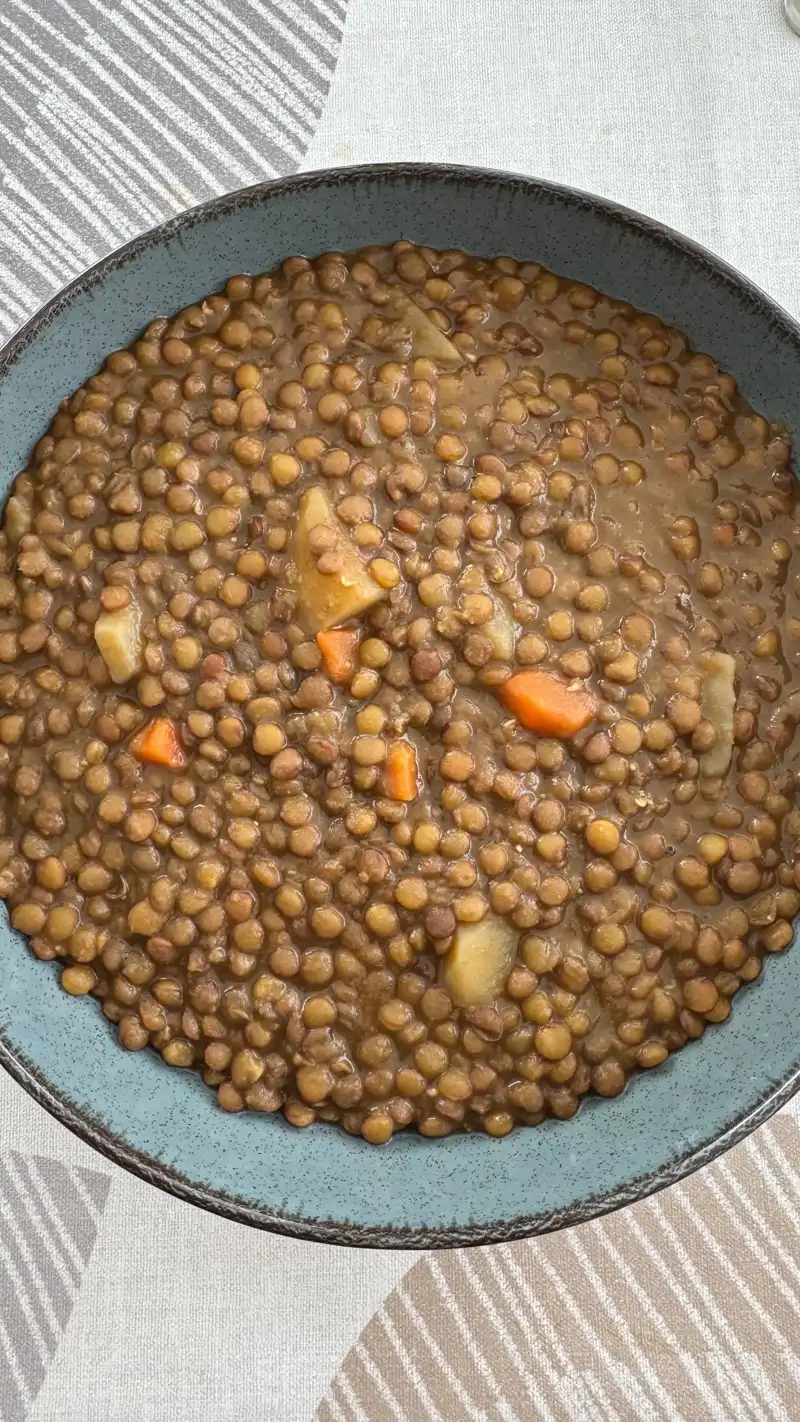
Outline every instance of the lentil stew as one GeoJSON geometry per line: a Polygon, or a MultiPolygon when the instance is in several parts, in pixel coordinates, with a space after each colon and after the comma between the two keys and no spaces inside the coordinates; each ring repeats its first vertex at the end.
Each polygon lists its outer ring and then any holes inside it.
{"type": "Polygon", "coordinates": [[[573,1115],[586,1091],[615,1096],[635,1069],[649,1069],[729,1015],[737,989],[760,974],[764,955],[788,947],[800,901],[793,740],[800,709],[796,505],[788,441],[746,405],[733,380],[658,320],[526,262],[483,261],[397,242],[393,248],[288,260],[270,277],[234,276],[223,292],[151,326],[63,404],[5,505],[0,582],[0,891],[38,958],[62,960],[65,991],[96,994],[126,1049],[156,1048],[168,1065],[199,1068],[225,1110],[281,1110],[294,1126],[330,1120],[376,1144],[408,1125],[433,1138],[468,1128],[503,1137],[515,1124],[573,1115]]]}

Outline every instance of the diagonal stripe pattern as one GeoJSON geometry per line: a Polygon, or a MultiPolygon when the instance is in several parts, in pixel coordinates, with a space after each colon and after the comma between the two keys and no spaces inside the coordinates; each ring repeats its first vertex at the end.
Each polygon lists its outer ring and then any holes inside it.
{"type": "Polygon", "coordinates": [[[347,0],[184,0],[178,8],[151,0],[4,0],[0,11],[0,342],[62,285],[103,254],[174,213],[218,193],[297,170],[314,132],[336,66],[347,0]]]}
{"type": "Polygon", "coordinates": [[[38,1391],[70,1315],[92,1248],[111,1182],[108,1174],[65,1164],[52,1159],[9,1152],[0,1158],[0,1422],[22,1422],[38,1391]]]}
{"type": "Polygon", "coordinates": [[[800,1351],[796,1322],[800,1306],[800,1269],[797,1246],[800,1217],[800,1120],[786,1112],[725,1157],[667,1192],[586,1226],[525,1243],[426,1256],[395,1287],[344,1360],[318,1408],[314,1422],[526,1422],[706,1422],[788,1422],[797,1415],[800,1351]]]}

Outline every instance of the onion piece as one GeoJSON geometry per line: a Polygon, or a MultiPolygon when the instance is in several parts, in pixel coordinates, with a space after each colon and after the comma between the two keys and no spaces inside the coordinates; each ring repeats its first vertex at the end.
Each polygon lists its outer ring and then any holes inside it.
{"type": "Polygon", "coordinates": [[[445,365],[459,365],[464,363],[464,357],[458,349],[435,324],[421,307],[409,297],[395,299],[395,310],[398,317],[411,333],[412,343],[412,356],[428,358],[445,365]]]}
{"type": "Polygon", "coordinates": [[[703,715],[717,730],[717,742],[711,749],[699,757],[700,774],[705,778],[717,778],[726,775],[731,762],[733,746],[733,720],[736,702],[735,685],[736,663],[730,654],[711,650],[700,659],[700,669],[703,675],[701,695],[701,709],[703,715]]]}
{"type": "Polygon", "coordinates": [[[513,657],[515,646],[516,625],[510,612],[500,599],[496,597],[494,601],[495,610],[490,620],[479,629],[491,642],[495,658],[502,661],[509,661],[513,657]]]}

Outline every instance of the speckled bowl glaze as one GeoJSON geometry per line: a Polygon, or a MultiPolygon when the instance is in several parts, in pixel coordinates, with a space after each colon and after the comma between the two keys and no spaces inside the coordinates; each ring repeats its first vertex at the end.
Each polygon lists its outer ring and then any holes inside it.
{"type": "MultiPolygon", "coordinates": [[[[768,1118],[800,1086],[800,1038],[795,1027],[800,990],[800,951],[794,947],[767,963],[762,980],[741,992],[732,1019],[652,1073],[640,1076],[614,1101],[589,1099],[570,1123],[552,1121],[497,1141],[478,1135],[431,1141],[406,1133],[379,1150],[328,1126],[296,1131],[280,1117],[225,1114],[197,1075],[168,1069],[154,1053],[124,1053],[94,1001],[71,999],[59,989],[56,966],[35,960],[3,912],[0,928],[0,1061],[34,1098],[73,1131],[114,1161],[176,1196],[241,1222],[311,1239],[351,1245],[430,1248],[509,1240],[577,1223],[637,1200],[695,1170],[768,1118]]],[[[794,430],[800,429],[800,328],[761,292],[709,254],[657,224],[597,198],[526,178],[467,169],[400,165],[315,173],[250,188],[206,204],[139,238],[78,279],[19,331],[0,357],[0,488],[6,490],[61,400],[99,367],[108,351],[129,343],[151,317],[179,309],[221,286],[231,273],[268,270],[286,256],[393,241],[401,235],[429,245],[534,259],[675,323],[733,374],[754,406],[794,430]]]]}

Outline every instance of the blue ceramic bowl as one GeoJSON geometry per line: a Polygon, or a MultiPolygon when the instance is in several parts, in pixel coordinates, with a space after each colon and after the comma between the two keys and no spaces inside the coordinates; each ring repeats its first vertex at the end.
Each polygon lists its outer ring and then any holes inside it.
{"type": "MultiPolygon", "coordinates": [[[[374,1246],[437,1247],[504,1241],[578,1222],[631,1202],[679,1179],[734,1143],[774,1112],[800,1085],[797,1003],[800,999],[800,951],[792,949],[768,962],[762,979],[737,997],[733,1018],[610,1101],[589,1099],[570,1123],[550,1121],[497,1142],[476,1134],[434,1142],[406,1133],[379,1150],[328,1126],[296,1131],[278,1117],[224,1114],[197,1075],[167,1069],[155,1053],[124,1053],[93,1000],[72,1000],[59,989],[55,967],[35,960],[3,914],[0,930],[0,1061],[31,1095],[80,1136],[113,1160],[175,1195],[243,1222],[315,1240],[374,1246]]],[[[402,236],[437,247],[534,259],[675,323],[737,378],[754,407],[793,429],[800,429],[800,329],[761,292],[706,252],[656,224],[602,200],[538,181],[469,169],[387,166],[319,173],[257,186],[199,207],[134,241],[78,279],[18,333],[0,357],[0,490],[6,490],[62,399],[96,370],[109,350],[127,345],[152,316],[174,312],[222,285],[231,273],[268,270],[287,255],[387,243],[402,236]]]]}

